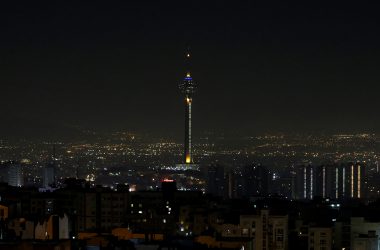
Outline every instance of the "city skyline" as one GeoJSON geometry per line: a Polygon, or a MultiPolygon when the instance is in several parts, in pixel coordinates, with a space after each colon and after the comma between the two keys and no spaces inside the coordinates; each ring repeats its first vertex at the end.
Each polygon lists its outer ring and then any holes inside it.
{"type": "Polygon", "coordinates": [[[232,133],[291,132],[379,132],[378,105],[378,55],[379,33],[377,29],[378,18],[372,5],[338,5],[320,6],[304,3],[300,5],[277,2],[271,4],[239,2],[234,3],[198,2],[189,3],[136,3],[115,5],[95,3],[90,4],[79,3],[75,6],[68,4],[5,3],[2,9],[3,37],[1,41],[0,80],[3,86],[1,104],[2,123],[0,128],[2,136],[36,135],[55,134],[65,136],[71,128],[79,127],[95,130],[109,130],[127,129],[180,138],[182,134],[182,114],[181,95],[176,87],[181,78],[183,63],[181,56],[185,47],[191,45],[194,64],[194,73],[201,86],[194,109],[194,129],[201,131],[213,130],[232,133]]]}
{"type": "Polygon", "coordinates": [[[168,249],[184,250],[197,249],[329,250],[342,249],[351,250],[380,249],[380,118],[378,114],[380,39],[378,9],[376,4],[352,3],[322,5],[281,1],[162,1],[141,0],[137,1],[44,2],[22,1],[0,3],[0,240],[0,249],[88,249],[109,250],[168,249]]]}

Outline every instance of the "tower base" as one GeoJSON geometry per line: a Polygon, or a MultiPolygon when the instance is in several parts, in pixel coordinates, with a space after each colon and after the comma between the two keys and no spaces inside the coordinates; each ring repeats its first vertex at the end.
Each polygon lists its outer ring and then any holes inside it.
{"type": "Polygon", "coordinates": [[[175,165],[175,169],[178,171],[184,171],[189,170],[194,171],[198,171],[200,170],[200,166],[197,164],[189,163],[191,164],[181,163],[175,165]]]}

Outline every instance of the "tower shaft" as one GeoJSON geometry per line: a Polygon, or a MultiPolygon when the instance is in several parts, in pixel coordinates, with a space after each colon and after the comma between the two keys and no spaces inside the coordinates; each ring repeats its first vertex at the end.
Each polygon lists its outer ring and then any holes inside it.
{"type": "Polygon", "coordinates": [[[193,163],[192,154],[192,125],[191,121],[192,115],[192,98],[190,97],[186,97],[185,100],[185,136],[184,155],[184,162],[188,164],[193,163]]]}

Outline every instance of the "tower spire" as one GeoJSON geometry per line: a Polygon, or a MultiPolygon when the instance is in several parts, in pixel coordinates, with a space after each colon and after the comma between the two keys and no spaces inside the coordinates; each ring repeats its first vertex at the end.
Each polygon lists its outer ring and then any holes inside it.
{"type": "Polygon", "coordinates": [[[185,57],[184,59],[185,63],[186,77],[191,77],[191,54],[190,49],[188,46],[185,52],[185,57]]]}

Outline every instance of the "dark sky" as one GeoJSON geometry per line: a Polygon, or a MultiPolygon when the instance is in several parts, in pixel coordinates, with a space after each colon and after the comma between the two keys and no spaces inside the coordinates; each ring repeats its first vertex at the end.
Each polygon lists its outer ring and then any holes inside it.
{"type": "Polygon", "coordinates": [[[182,137],[183,107],[178,85],[184,73],[183,54],[185,46],[190,45],[193,55],[193,76],[199,88],[194,97],[194,125],[197,131],[211,130],[247,133],[282,131],[302,132],[313,131],[379,131],[380,55],[379,6],[347,3],[320,5],[313,3],[286,3],[282,1],[137,1],[74,1],[52,1],[38,4],[34,1],[15,1],[0,6],[0,37],[1,135],[16,135],[30,133],[60,132],[66,128],[79,126],[97,130],[129,129],[178,137],[182,137]]]}

